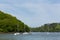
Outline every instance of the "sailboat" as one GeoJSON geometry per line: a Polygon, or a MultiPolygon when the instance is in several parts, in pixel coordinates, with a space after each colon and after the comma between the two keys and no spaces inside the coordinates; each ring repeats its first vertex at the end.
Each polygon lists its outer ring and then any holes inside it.
{"type": "MultiPolygon", "coordinates": [[[[17,31],[19,30],[15,30],[18,32],[14,33],[14,35],[18,35],[21,34],[17,31]]],[[[19,26],[17,24],[17,29],[18,29],[19,26]]]]}
{"type": "Polygon", "coordinates": [[[47,35],[50,34],[49,31],[49,26],[48,29],[47,35]]]}
{"type": "Polygon", "coordinates": [[[25,24],[24,26],[24,30],[25,32],[22,34],[30,34],[30,32],[26,32],[25,27],[25,24]]]}
{"type": "Polygon", "coordinates": [[[14,33],[14,35],[19,35],[21,33],[14,33]]]}

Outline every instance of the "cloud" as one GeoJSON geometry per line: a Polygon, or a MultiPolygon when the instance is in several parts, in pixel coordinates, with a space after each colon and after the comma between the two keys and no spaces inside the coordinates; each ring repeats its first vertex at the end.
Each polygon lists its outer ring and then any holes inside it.
{"type": "MultiPolygon", "coordinates": [[[[45,23],[51,23],[51,22],[60,22],[59,20],[60,20],[59,17],[60,17],[60,11],[59,10],[60,10],[60,4],[49,4],[50,3],[34,4],[34,3],[27,3],[22,5],[23,8],[29,9],[27,11],[34,12],[30,16],[33,14],[35,14],[29,19],[30,20],[30,23],[29,23],[30,25],[34,25],[35,24],[35,27],[37,25],[45,24],[45,23]]],[[[30,13],[27,13],[30,14],[30,13]]],[[[27,17],[26,17],[27,18],[27,17]]],[[[27,24],[28,24],[28,23],[27,24]]]]}
{"type": "Polygon", "coordinates": [[[60,14],[60,3],[57,2],[60,0],[56,1],[56,0],[51,1],[53,0],[48,1],[50,0],[17,0],[9,1],[5,0],[5,1],[0,2],[0,9],[6,12],[11,13],[11,14],[16,16],[17,18],[21,20],[26,24],[28,24],[28,25],[33,27],[34,26],[39,26],[46,23],[59,22],[60,22],[60,18],[59,20],[60,14]]]}

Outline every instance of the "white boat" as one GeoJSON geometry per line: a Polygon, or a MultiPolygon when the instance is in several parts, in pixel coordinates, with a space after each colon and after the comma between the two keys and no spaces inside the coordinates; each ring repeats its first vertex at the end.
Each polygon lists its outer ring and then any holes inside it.
{"type": "Polygon", "coordinates": [[[32,34],[30,32],[26,32],[25,28],[25,24],[24,26],[24,30],[25,32],[21,34],[32,34]]]}
{"type": "Polygon", "coordinates": [[[21,33],[14,33],[14,35],[19,35],[21,33]]]}
{"type": "Polygon", "coordinates": [[[49,26],[48,29],[47,35],[51,34],[49,32],[49,26]]]}
{"type": "MultiPolygon", "coordinates": [[[[18,29],[17,31],[16,29],[17,32],[13,34],[15,35],[19,35],[20,34],[18,29]]],[[[17,24],[17,30],[19,26],[17,24]]]]}
{"type": "Polygon", "coordinates": [[[47,35],[51,33],[47,32],[47,35]]]}
{"type": "Polygon", "coordinates": [[[29,34],[31,33],[25,32],[22,34],[29,34]]]}

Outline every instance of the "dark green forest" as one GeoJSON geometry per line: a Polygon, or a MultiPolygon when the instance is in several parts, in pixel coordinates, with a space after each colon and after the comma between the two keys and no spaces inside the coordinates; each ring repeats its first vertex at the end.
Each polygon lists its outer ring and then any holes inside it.
{"type": "Polygon", "coordinates": [[[32,31],[33,32],[60,32],[60,23],[53,23],[45,24],[41,26],[35,28],[31,28],[23,22],[15,17],[16,16],[13,16],[7,13],[5,13],[1,11],[0,12],[0,33],[8,33],[21,32],[28,32],[32,31]]]}
{"type": "Polygon", "coordinates": [[[60,23],[52,23],[48,24],[45,24],[39,27],[33,28],[31,28],[32,32],[60,32],[60,23]]]}
{"type": "Polygon", "coordinates": [[[1,33],[13,32],[19,32],[17,31],[22,32],[26,32],[24,31],[29,32],[30,30],[29,26],[25,24],[20,20],[16,18],[16,17],[11,15],[7,13],[5,13],[1,11],[0,12],[0,33],[3,32],[1,33]]]}

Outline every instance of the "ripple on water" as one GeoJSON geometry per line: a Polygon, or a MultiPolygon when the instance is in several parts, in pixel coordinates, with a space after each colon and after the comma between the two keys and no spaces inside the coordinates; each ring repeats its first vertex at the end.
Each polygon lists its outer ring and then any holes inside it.
{"type": "Polygon", "coordinates": [[[0,34],[0,40],[60,40],[60,33],[51,33],[47,34],[46,32],[32,32],[32,34],[22,35],[23,34],[17,35],[16,36],[12,34],[0,34]]]}

